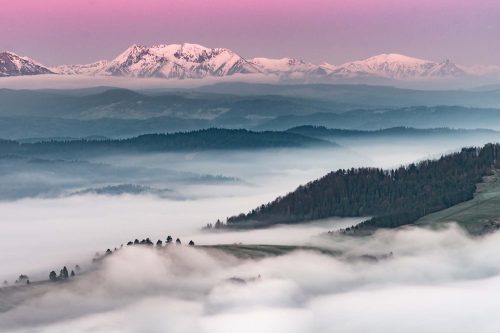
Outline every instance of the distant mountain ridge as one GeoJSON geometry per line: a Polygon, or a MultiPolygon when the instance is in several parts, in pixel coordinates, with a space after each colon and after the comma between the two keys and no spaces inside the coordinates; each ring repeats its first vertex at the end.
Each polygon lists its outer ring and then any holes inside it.
{"type": "Polygon", "coordinates": [[[88,64],[61,65],[50,68],[37,63],[31,59],[19,56],[11,52],[0,53],[0,76],[10,76],[44,74],[52,74],[98,76],[121,76],[126,77],[178,79],[199,79],[209,77],[224,77],[238,74],[245,75],[250,74],[275,77],[281,80],[301,80],[319,82],[348,82],[352,80],[394,80],[398,81],[460,78],[465,77],[500,77],[500,67],[477,65],[469,67],[456,64],[449,60],[437,62],[394,53],[382,54],[365,59],[347,62],[339,65],[324,63],[317,65],[300,59],[288,57],[278,59],[259,57],[246,59],[228,48],[210,48],[197,44],[184,43],[180,44],[163,44],[152,46],[132,45],[112,60],[102,60],[88,64]]]}
{"type": "Polygon", "coordinates": [[[364,60],[349,62],[337,67],[333,67],[330,76],[338,76],[347,78],[373,76],[399,80],[436,77],[437,78],[461,76],[468,74],[467,70],[460,67],[449,60],[441,62],[435,62],[406,56],[399,54],[382,54],[364,60]]]}
{"type": "Polygon", "coordinates": [[[53,73],[49,68],[42,65],[27,57],[21,57],[14,53],[10,52],[0,52],[0,77],[2,77],[28,75],[51,74],[53,73]]]}
{"type": "Polygon", "coordinates": [[[155,77],[173,79],[216,77],[227,76],[237,74],[244,74],[261,73],[255,66],[231,50],[224,48],[209,48],[196,44],[183,43],[185,44],[156,45],[151,47],[132,45],[114,59],[110,61],[101,61],[93,64],[85,65],[59,66],[54,68],[55,72],[62,74],[106,75],[115,76],[146,77],[155,77]]]}

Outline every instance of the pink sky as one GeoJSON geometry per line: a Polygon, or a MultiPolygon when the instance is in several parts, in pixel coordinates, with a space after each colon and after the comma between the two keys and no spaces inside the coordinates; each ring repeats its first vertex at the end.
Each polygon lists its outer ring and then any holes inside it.
{"type": "Polygon", "coordinates": [[[0,50],[9,50],[32,57],[45,64],[82,63],[114,57],[129,45],[189,42],[212,46],[228,47],[246,57],[261,56],[275,57],[292,56],[315,62],[327,61],[333,64],[386,52],[396,52],[434,60],[449,58],[460,63],[500,64],[500,1],[492,0],[259,0],[139,0],[6,0],[1,4],[0,19],[0,50]]]}

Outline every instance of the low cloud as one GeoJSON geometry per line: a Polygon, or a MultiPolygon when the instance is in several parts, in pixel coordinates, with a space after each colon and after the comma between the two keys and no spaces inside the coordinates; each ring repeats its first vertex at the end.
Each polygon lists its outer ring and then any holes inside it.
{"type": "Polygon", "coordinates": [[[1,329],[6,332],[198,332],[388,332],[497,331],[500,327],[495,315],[500,302],[496,296],[500,291],[500,261],[495,254],[500,250],[500,234],[495,234],[480,238],[470,238],[455,226],[436,231],[414,228],[381,232],[370,238],[317,239],[317,245],[343,251],[343,256],[335,257],[310,251],[297,251],[287,255],[256,260],[242,260],[212,249],[173,247],[165,251],[139,247],[126,248],[107,258],[99,269],[83,275],[71,283],[49,285],[41,295],[33,295],[0,315],[1,329]],[[391,252],[393,256],[377,261],[355,259],[361,255],[381,255],[391,252]]]}

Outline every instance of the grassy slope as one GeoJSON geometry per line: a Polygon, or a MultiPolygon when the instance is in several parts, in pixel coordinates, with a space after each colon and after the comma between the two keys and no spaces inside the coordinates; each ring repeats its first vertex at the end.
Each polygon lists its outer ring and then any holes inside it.
{"type": "Polygon", "coordinates": [[[456,222],[472,234],[480,234],[497,229],[500,225],[500,172],[498,169],[493,176],[485,177],[484,182],[479,184],[477,191],[472,200],[461,203],[444,210],[424,216],[415,223],[418,225],[426,225],[443,223],[448,222],[456,222]]]}
{"type": "Polygon", "coordinates": [[[249,258],[253,259],[287,254],[299,250],[315,251],[324,254],[335,256],[339,255],[342,253],[324,248],[309,246],[280,245],[257,245],[235,244],[229,244],[227,245],[199,246],[197,248],[211,248],[219,250],[239,258],[249,258]]]}

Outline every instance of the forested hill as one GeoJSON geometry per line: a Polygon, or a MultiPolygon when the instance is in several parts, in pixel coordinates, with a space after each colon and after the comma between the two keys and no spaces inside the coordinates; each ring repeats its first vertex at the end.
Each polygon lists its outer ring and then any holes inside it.
{"type": "Polygon", "coordinates": [[[371,140],[376,139],[391,139],[395,138],[412,139],[434,139],[437,137],[451,138],[456,137],[464,138],[472,136],[488,136],[492,138],[500,138],[500,132],[494,130],[484,129],[462,129],[440,128],[424,128],[426,129],[407,127],[394,127],[376,130],[357,130],[343,129],[327,128],[323,126],[317,126],[305,125],[288,129],[286,132],[302,135],[315,138],[340,140],[347,139],[357,139],[362,140],[367,139],[371,140]]]}
{"type": "Polygon", "coordinates": [[[345,170],[338,170],[298,188],[294,191],[267,204],[261,206],[248,213],[228,218],[226,227],[235,228],[256,228],[285,223],[296,223],[330,217],[349,217],[372,216],[373,218],[357,226],[352,230],[368,230],[378,228],[390,228],[413,223],[419,218],[429,213],[438,211],[472,198],[477,185],[485,175],[490,174],[493,166],[497,167],[495,158],[500,149],[500,145],[489,144],[481,148],[464,148],[459,152],[444,156],[437,160],[429,160],[391,170],[384,170],[372,168],[364,168],[345,170]]]}
{"type": "Polygon", "coordinates": [[[122,153],[147,152],[174,151],[216,150],[245,149],[286,148],[321,146],[335,147],[335,144],[315,138],[310,138],[299,134],[267,131],[261,132],[255,132],[241,129],[235,130],[213,128],[209,129],[169,134],[149,134],[127,139],[72,140],[66,141],[46,141],[31,143],[22,143],[10,140],[0,140],[0,155],[35,155],[69,153],[75,154],[88,153],[111,153],[115,152],[122,153]]]}

